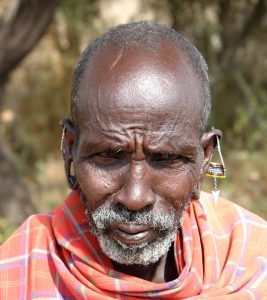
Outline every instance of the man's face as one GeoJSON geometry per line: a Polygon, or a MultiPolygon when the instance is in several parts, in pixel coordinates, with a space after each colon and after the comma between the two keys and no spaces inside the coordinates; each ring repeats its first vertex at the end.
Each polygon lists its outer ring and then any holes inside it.
{"type": "Polygon", "coordinates": [[[202,103],[200,92],[199,82],[183,54],[169,44],[165,44],[155,53],[135,49],[121,51],[110,48],[101,50],[87,69],[80,86],[79,125],[79,135],[73,149],[73,158],[76,176],[83,196],[87,202],[88,214],[103,251],[112,259],[124,264],[148,264],[156,261],[167,252],[174,238],[181,221],[183,210],[191,199],[192,191],[198,182],[204,156],[200,141],[199,123],[201,116],[202,103]]]}

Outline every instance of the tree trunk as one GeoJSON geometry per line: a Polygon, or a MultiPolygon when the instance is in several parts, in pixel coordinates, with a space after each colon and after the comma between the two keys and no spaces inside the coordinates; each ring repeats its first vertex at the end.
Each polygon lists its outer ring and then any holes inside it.
{"type": "MultiPolygon", "coordinates": [[[[58,3],[58,0],[47,0],[43,1],[35,0],[9,0],[5,14],[0,20],[0,114],[3,109],[4,94],[5,88],[8,81],[8,76],[37,43],[43,35],[51,21],[58,3]]],[[[0,216],[7,217],[13,224],[20,223],[27,216],[36,210],[30,199],[30,194],[22,180],[16,167],[10,156],[2,136],[2,128],[3,124],[0,123],[0,216]]]]}

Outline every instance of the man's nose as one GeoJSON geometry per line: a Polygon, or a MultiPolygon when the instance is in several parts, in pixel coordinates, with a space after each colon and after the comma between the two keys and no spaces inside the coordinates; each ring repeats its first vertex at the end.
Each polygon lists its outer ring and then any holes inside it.
{"type": "Polygon", "coordinates": [[[130,169],[126,175],[125,173],[125,178],[124,183],[120,190],[116,195],[114,201],[116,205],[120,204],[126,207],[128,210],[137,211],[145,208],[150,209],[155,202],[155,195],[151,188],[151,176],[147,162],[143,161],[138,162],[131,162],[130,169]]]}

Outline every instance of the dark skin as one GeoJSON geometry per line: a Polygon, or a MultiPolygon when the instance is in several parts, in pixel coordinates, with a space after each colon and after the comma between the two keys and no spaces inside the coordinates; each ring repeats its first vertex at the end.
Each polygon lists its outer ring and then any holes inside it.
{"type": "MultiPolygon", "coordinates": [[[[87,200],[87,206],[92,212],[101,205],[107,203],[117,206],[125,206],[128,210],[137,211],[144,209],[156,212],[167,213],[174,209],[177,211],[177,219],[182,215],[187,199],[197,190],[209,164],[212,152],[216,144],[216,135],[221,136],[220,131],[216,130],[201,135],[199,127],[203,102],[201,95],[200,83],[184,53],[174,47],[170,42],[166,42],[156,53],[138,49],[123,51],[109,47],[100,50],[95,56],[85,72],[80,87],[77,128],[76,129],[70,120],[65,119],[62,124],[66,126],[66,159],[73,160],[75,172],[80,188],[87,200]]],[[[179,275],[175,265],[173,246],[157,263],[146,266],[136,265],[124,265],[112,262],[115,270],[155,282],[165,282],[175,279],[179,275]]],[[[125,232],[121,235],[111,228],[108,234],[126,244],[138,243],[138,229],[134,228],[132,232],[125,232]]],[[[148,228],[143,239],[149,243],[158,237],[159,233],[148,228]]]]}

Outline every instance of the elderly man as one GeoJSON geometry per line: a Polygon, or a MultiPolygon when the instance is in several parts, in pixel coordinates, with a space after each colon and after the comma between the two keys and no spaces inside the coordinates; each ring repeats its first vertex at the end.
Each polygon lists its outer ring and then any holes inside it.
{"type": "Polygon", "coordinates": [[[52,214],[32,216],[20,227],[2,247],[1,252],[0,299],[216,299],[267,299],[267,224],[260,218],[232,203],[220,198],[215,206],[212,195],[200,192],[201,181],[208,168],[213,150],[221,134],[219,130],[205,132],[210,109],[210,91],[206,65],[201,55],[192,44],[172,29],[144,22],[114,27],[92,43],[82,54],[75,71],[72,93],[72,119],[63,119],[62,150],[68,182],[73,191],[62,204],[57,207],[52,214]]]}

